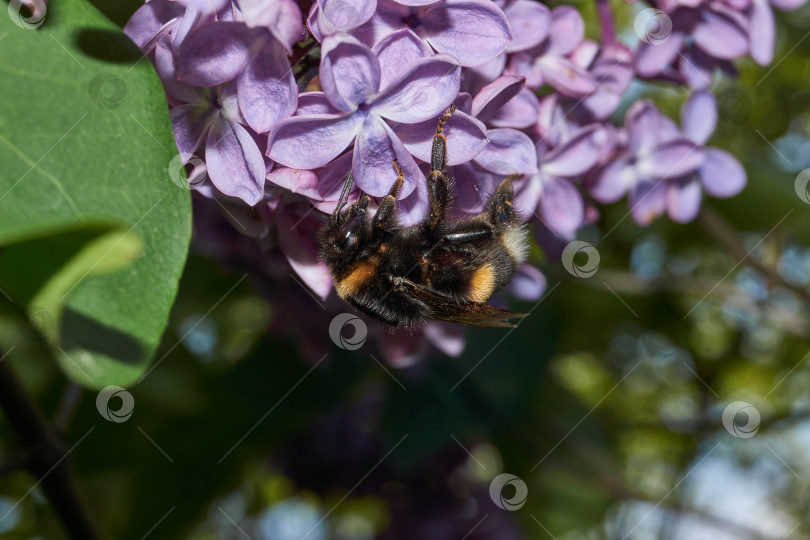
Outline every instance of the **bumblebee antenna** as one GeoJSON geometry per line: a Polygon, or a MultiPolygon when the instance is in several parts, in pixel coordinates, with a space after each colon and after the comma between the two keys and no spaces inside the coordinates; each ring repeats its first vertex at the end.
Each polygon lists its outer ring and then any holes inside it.
{"type": "Polygon", "coordinates": [[[349,194],[353,186],[354,180],[352,171],[350,171],[347,178],[342,190],[336,207],[334,213],[339,213],[347,203],[349,194]]]}

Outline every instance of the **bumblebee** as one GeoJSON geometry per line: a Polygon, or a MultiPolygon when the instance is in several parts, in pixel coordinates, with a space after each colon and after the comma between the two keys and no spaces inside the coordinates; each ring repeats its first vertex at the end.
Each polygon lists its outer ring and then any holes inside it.
{"type": "Polygon", "coordinates": [[[401,227],[396,220],[397,197],[404,183],[404,174],[395,160],[393,166],[397,175],[389,192],[379,203],[375,214],[369,212],[370,196],[362,193],[357,201],[348,205],[348,197],[354,184],[351,172],[342,189],[337,206],[320,233],[322,259],[331,271],[335,288],[340,297],[364,314],[390,325],[407,328],[438,320],[484,327],[502,327],[515,326],[509,320],[525,316],[486,304],[487,300],[511,281],[519,264],[526,259],[528,248],[526,227],[513,208],[513,176],[503,179],[492,194],[485,210],[476,216],[456,221],[447,219],[452,197],[452,183],[445,172],[447,144],[443,129],[456,107],[451,106],[439,120],[432,145],[431,168],[427,176],[428,212],[421,222],[409,227],[401,227]]]}

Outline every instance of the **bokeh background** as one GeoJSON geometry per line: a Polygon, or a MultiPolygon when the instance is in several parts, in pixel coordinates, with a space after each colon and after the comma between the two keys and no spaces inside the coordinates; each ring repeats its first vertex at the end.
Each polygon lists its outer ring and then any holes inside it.
{"type": "MultiPolygon", "coordinates": [[[[311,325],[289,334],[285,314],[321,310],[295,283],[257,281],[250,272],[261,250],[223,252],[234,232],[211,203],[195,198],[195,236],[177,300],[152,372],[133,388],[134,414],[123,422],[105,421],[96,406],[97,394],[72,387],[9,313],[2,311],[0,334],[20,344],[10,362],[47,416],[56,415],[75,444],[69,456],[85,501],[104,533],[115,539],[423,539],[810,539],[810,192],[803,172],[810,164],[810,6],[793,13],[779,13],[775,62],[764,70],[748,59],[739,62],[739,78],[716,82],[721,121],[710,144],[729,150],[745,165],[750,181],[741,195],[729,200],[706,199],[699,220],[684,226],[662,219],[643,229],[628,218],[625,201],[603,209],[598,223],[579,234],[599,251],[599,267],[591,277],[576,277],[535,249],[532,255],[548,279],[547,293],[539,304],[511,305],[532,314],[515,330],[466,330],[464,353],[452,357],[426,344],[417,360],[396,366],[362,348],[352,351],[332,345],[328,327],[333,313],[313,317],[311,325]],[[517,477],[491,494],[492,481],[504,472],[517,477]]],[[[35,480],[15,464],[14,433],[0,414],[0,538],[61,540],[64,532],[35,480]]],[[[675,118],[687,91],[635,84],[616,116],[619,121],[632,101],[648,96],[675,118]]],[[[139,3],[95,0],[96,7],[121,26],[139,3]]],[[[597,36],[592,2],[573,2],[589,23],[589,37],[597,36]]],[[[630,32],[635,6],[614,3],[630,32]]]]}

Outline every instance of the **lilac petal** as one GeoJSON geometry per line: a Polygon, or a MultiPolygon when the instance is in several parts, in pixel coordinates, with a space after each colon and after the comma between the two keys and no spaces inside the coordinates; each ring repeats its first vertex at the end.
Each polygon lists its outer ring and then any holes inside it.
{"type": "Polygon", "coordinates": [[[707,90],[712,83],[713,70],[719,62],[705,53],[700,49],[696,47],[690,47],[683,55],[679,64],[679,71],[691,89],[698,91],[707,90]]]}
{"type": "Polygon", "coordinates": [[[375,114],[396,122],[411,123],[421,122],[435,116],[446,109],[458,95],[460,83],[461,69],[452,57],[445,55],[436,55],[432,57],[417,60],[383,91],[374,101],[371,110],[375,114]]]}
{"type": "Polygon", "coordinates": [[[431,56],[433,53],[427,43],[409,29],[404,28],[383,38],[372,50],[380,62],[381,76],[380,87],[385,88],[417,60],[431,56]]]}
{"type": "Polygon", "coordinates": [[[633,186],[639,181],[638,173],[635,167],[631,165],[627,158],[620,158],[613,161],[603,170],[601,174],[586,184],[588,191],[593,197],[597,201],[608,204],[618,200],[633,186]]]}
{"type": "Polygon", "coordinates": [[[535,266],[528,264],[522,264],[518,268],[512,281],[509,285],[507,289],[511,294],[520,299],[526,301],[538,301],[543,295],[547,288],[547,281],[544,275],[535,266]]]}
{"type": "Polygon", "coordinates": [[[504,71],[507,59],[507,54],[500,54],[491,60],[479,66],[465,68],[462,83],[463,90],[472,94],[477,94],[486,85],[498,78],[504,71]]]}
{"type": "Polygon", "coordinates": [[[243,14],[245,23],[251,27],[263,26],[267,28],[272,34],[284,47],[288,53],[296,42],[304,39],[305,35],[302,20],[302,15],[297,3],[292,0],[239,0],[239,7],[243,14]]]}
{"type": "MultiPolygon", "coordinates": [[[[447,165],[451,166],[467,162],[477,156],[487,144],[487,130],[483,123],[469,115],[457,110],[446,124],[444,131],[447,143],[447,165]]],[[[431,151],[439,115],[424,122],[416,124],[401,124],[395,128],[395,132],[410,153],[415,157],[427,163],[431,162],[431,151]]]]}
{"type": "Polygon", "coordinates": [[[260,133],[265,133],[283,119],[291,115],[296,108],[298,88],[295,81],[287,58],[280,43],[272,39],[249,63],[238,79],[237,88],[239,107],[245,119],[252,128],[260,133]]]}
{"type": "Polygon", "coordinates": [[[678,129],[670,119],[662,115],[652,102],[647,100],[642,100],[633,104],[628,111],[625,122],[628,134],[631,153],[642,155],[650,153],[658,144],[672,140],[678,137],[678,129]]]}
{"type": "Polygon", "coordinates": [[[268,146],[268,156],[275,161],[289,167],[303,169],[313,169],[324,166],[337,156],[354,140],[361,123],[361,116],[353,114],[340,116],[332,115],[314,115],[288,118],[280,123],[273,131],[268,146]]]}
{"type": "Polygon", "coordinates": [[[507,54],[532,48],[542,43],[548,34],[551,21],[549,10],[544,4],[531,0],[519,0],[505,7],[504,12],[508,20],[512,33],[513,41],[506,49],[507,54]]]}
{"type": "Polygon", "coordinates": [[[800,7],[806,3],[806,0],[770,0],[770,3],[775,7],[780,10],[787,11],[791,11],[796,9],[800,7]]]}
{"type": "Polygon", "coordinates": [[[178,0],[178,2],[189,8],[193,8],[198,10],[203,13],[214,13],[223,9],[229,0],[178,0]]]}
{"type": "Polygon", "coordinates": [[[490,142],[479,155],[475,158],[475,162],[488,171],[503,175],[519,173],[524,174],[532,174],[538,171],[538,167],[535,146],[527,135],[519,131],[508,128],[488,130],[490,142]]]}
{"type": "Polygon", "coordinates": [[[366,119],[358,135],[354,150],[352,170],[356,185],[371,196],[382,197],[388,193],[396,177],[393,161],[396,159],[404,173],[405,179],[400,197],[405,198],[415,189],[417,182],[425,182],[424,176],[411,155],[398,138],[383,120],[371,114],[366,119]]]}
{"type": "Polygon", "coordinates": [[[535,57],[525,51],[509,54],[509,61],[504,70],[504,74],[516,76],[525,77],[526,81],[526,87],[533,89],[541,87],[545,81],[540,63],[535,61],[535,57]]]}
{"type": "Polygon", "coordinates": [[[705,152],[706,158],[698,173],[704,188],[707,193],[715,197],[724,198],[734,196],[742,190],[746,183],[747,179],[745,170],[733,156],[722,150],[715,148],[706,148],[705,152]]]}
{"type": "Polygon", "coordinates": [[[546,54],[556,56],[565,56],[571,53],[584,39],[584,22],[581,15],[578,10],[570,6],[561,6],[554,8],[551,12],[551,23],[548,40],[549,44],[546,54]]]}
{"type": "MultiPolygon", "coordinates": [[[[373,48],[381,39],[390,34],[403,28],[403,21],[411,15],[413,9],[392,0],[377,0],[377,9],[373,16],[364,24],[352,31],[352,35],[362,42],[373,48]]],[[[420,8],[417,10],[420,14],[425,8],[420,8]]]]}
{"type": "Polygon", "coordinates": [[[750,38],[750,52],[752,57],[759,65],[764,66],[770,64],[773,59],[775,35],[775,23],[773,11],[768,0],[753,0],[753,6],[751,11],[749,32],[750,38]]]}
{"type": "MultiPolygon", "coordinates": [[[[600,45],[596,42],[592,40],[584,40],[570,53],[569,58],[574,64],[585,69],[592,65],[599,53],[600,49],[600,45]]],[[[622,47],[624,46],[614,43],[605,45],[605,50],[609,50],[611,48],[622,47]]]]}
{"type": "Polygon", "coordinates": [[[578,130],[570,139],[556,147],[553,151],[546,155],[541,166],[544,173],[555,176],[572,177],[583,174],[596,165],[598,159],[602,151],[603,146],[608,143],[607,135],[600,125],[596,124],[578,130]]]}
{"type": "Polygon", "coordinates": [[[542,191],[539,202],[539,210],[543,221],[549,229],[556,233],[566,234],[575,232],[582,224],[584,217],[584,202],[579,191],[567,180],[550,175],[546,175],[543,180],[542,191]]]}
{"type": "Polygon", "coordinates": [[[327,97],[334,106],[342,111],[346,112],[355,110],[359,104],[367,101],[379,90],[380,78],[380,68],[378,60],[370,49],[349,35],[344,34],[336,36],[330,36],[325,39],[321,50],[322,54],[319,75],[321,85],[327,97]]]}
{"type": "Polygon", "coordinates": [[[176,66],[177,58],[171,48],[171,36],[165,33],[157,41],[155,45],[155,69],[161,79],[170,104],[187,103],[205,105],[209,105],[211,101],[207,100],[210,90],[192,86],[176,81],[176,66]]]}
{"type": "Polygon", "coordinates": [[[184,10],[182,6],[176,2],[165,0],[154,0],[141,6],[128,20],[124,28],[124,32],[144,53],[148,53],[152,48],[146,45],[163,29],[183,14],[184,10]]]}
{"type": "Polygon", "coordinates": [[[540,103],[535,93],[528,89],[524,88],[519,92],[517,96],[505,104],[493,117],[489,119],[489,123],[494,127],[528,128],[536,123],[540,110],[540,103]]]}
{"type": "Polygon", "coordinates": [[[306,20],[306,26],[312,36],[320,43],[322,43],[325,37],[318,24],[318,20],[320,16],[320,10],[317,2],[313,2],[312,6],[306,20]]]}
{"type": "Polygon", "coordinates": [[[536,214],[543,189],[543,174],[539,172],[535,174],[523,176],[513,181],[515,189],[515,195],[513,203],[516,211],[525,222],[537,218],[536,214]]]}
{"type": "MultiPolygon", "coordinates": [[[[323,200],[333,202],[332,206],[324,211],[332,212],[342,190],[344,186],[352,165],[352,152],[349,151],[336,158],[325,167],[314,171],[318,179],[318,198],[323,200]]],[[[356,184],[351,193],[349,193],[350,200],[354,200],[353,193],[358,191],[356,184]]]]}
{"type": "Polygon", "coordinates": [[[626,90],[632,81],[635,74],[633,67],[633,54],[628,48],[620,44],[605,45],[589,72],[598,80],[596,91],[591,95],[584,98],[583,104],[594,116],[598,120],[607,119],[619,106],[626,90]]]}
{"type": "Polygon", "coordinates": [[[589,72],[565,58],[547,55],[540,58],[537,63],[546,82],[563,94],[574,97],[582,97],[595,91],[597,86],[597,82],[589,72]]]}
{"type": "Polygon", "coordinates": [[[195,152],[199,149],[206,134],[208,123],[215,113],[210,108],[197,105],[180,105],[171,109],[170,113],[175,140],[184,163],[188,161],[195,152]]]}
{"type": "Polygon", "coordinates": [[[453,167],[450,173],[455,182],[455,189],[456,195],[454,208],[466,214],[477,214],[483,210],[488,200],[489,195],[494,191],[495,184],[493,174],[479,168],[470,161],[453,167]]]}
{"type": "Polygon", "coordinates": [[[691,140],[697,144],[704,144],[711,136],[716,126],[717,118],[717,106],[714,94],[708,91],[695,92],[685,103],[682,110],[682,123],[684,134],[691,140]]]}
{"type": "Polygon", "coordinates": [[[680,223],[688,223],[695,219],[700,209],[701,197],[701,187],[699,182],[692,176],[669,183],[667,191],[667,213],[673,221],[680,223]]]}
{"type": "Polygon", "coordinates": [[[319,183],[318,178],[314,172],[309,170],[295,169],[284,167],[277,167],[273,171],[266,175],[266,179],[272,183],[288,190],[314,200],[318,200],[322,198],[319,190],[319,183]]]}
{"type": "Polygon", "coordinates": [[[666,207],[666,201],[667,187],[665,181],[649,181],[645,180],[635,185],[630,191],[629,198],[630,210],[634,219],[638,224],[646,226],[663,213],[666,207]]]}
{"type": "Polygon", "coordinates": [[[299,94],[297,107],[295,110],[295,116],[302,116],[322,114],[338,114],[341,112],[334,108],[329,101],[324,92],[306,92],[299,94]]]}
{"type": "Polygon", "coordinates": [[[177,53],[190,32],[202,24],[214,21],[214,13],[203,13],[195,7],[188,6],[183,17],[179,18],[176,23],[172,26],[172,49],[177,53]]]}
{"type": "Polygon", "coordinates": [[[703,149],[689,140],[681,139],[672,141],[658,147],[651,153],[640,158],[637,164],[640,174],[645,177],[653,179],[676,178],[694,171],[703,164],[705,157],[703,149]]]}
{"type": "Polygon", "coordinates": [[[279,245],[291,267],[306,285],[324,301],[333,288],[332,277],[330,271],[319,259],[318,248],[311,234],[306,234],[306,228],[301,226],[300,217],[282,210],[275,213],[276,217],[279,245]]]}
{"type": "Polygon", "coordinates": [[[540,102],[540,109],[537,117],[536,128],[539,135],[552,147],[557,145],[563,138],[563,134],[566,129],[566,115],[559,103],[561,97],[556,92],[544,97],[540,102]]]}
{"type": "Polygon", "coordinates": [[[461,329],[460,325],[441,322],[434,322],[424,327],[424,334],[426,339],[442,352],[448,356],[453,357],[457,357],[463,352],[465,345],[465,332],[461,329]]]}
{"type": "Polygon", "coordinates": [[[667,39],[651,43],[646,41],[641,42],[636,53],[635,64],[635,68],[638,74],[643,77],[653,77],[660,74],[678,58],[678,55],[684,43],[684,34],[680,32],[673,32],[667,39]]]}
{"type": "Polygon", "coordinates": [[[236,78],[249,60],[249,47],[256,44],[256,33],[248,30],[244,23],[234,22],[213,22],[201,26],[190,33],[179,50],[178,67],[178,79],[188,84],[206,87],[225,83],[236,78]]]}
{"type": "Polygon", "coordinates": [[[426,6],[437,3],[438,0],[394,0],[395,2],[404,6],[417,7],[421,7],[426,6]]]}
{"type": "Polygon", "coordinates": [[[475,97],[472,104],[472,115],[485,122],[491,117],[503,106],[519,93],[525,87],[525,78],[507,75],[500,77],[482,88],[475,97]]]}
{"type": "Polygon", "coordinates": [[[503,12],[489,0],[446,0],[428,7],[422,18],[424,36],[438,52],[452,55],[464,66],[478,66],[491,60],[504,51],[511,41],[511,34],[508,22],[503,12]]]}
{"type": "Polygon", "coordinates": [[[414,337],[414,330],[405,330],[395,329],[386,332],[384,339],[379,339],[378,346],[384,363],[398,369],[403,369],[414,366],[422,360],[428,352],[429,348],[428,344],[423,340],[414,337]]]}
{"type": "Polygon", "coordinates": [[[214,125],[209,131],[206,143],[206,162],[211,180],[220,192],[241,199],[251,206],[256,205],[262,198],[265,179],[265,163],[260,151],[250,134],[239,124],[221,120],[214,125]]]}
{"type": "Polygon", "coordinates": [[[701,22],[696,25],[691,33],[696,45],[708,54],[716,58],[727,60],[732,60],[747,54],[749,47],[748,34],[745,28],[727,13],[705,9],[701,11],[701,22]]]}
{"type": "Polygon", "coordinates": [[[367,22],[372,16],[377,8],[377,0],[318,0],[320,11],[318,22],[319,29],[327,36],[341,32],[349,32],[367,22]]]}

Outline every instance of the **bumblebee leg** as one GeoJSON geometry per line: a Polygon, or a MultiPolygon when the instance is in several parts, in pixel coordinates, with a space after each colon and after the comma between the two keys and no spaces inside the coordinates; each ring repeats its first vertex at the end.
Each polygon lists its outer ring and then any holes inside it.
{"type": "Polygon", "coordinates": [[[511,220],[514,214],[512,200],[514,196],[514,189],[512,184],[512,180],[517,178],[521,175],[512,175],[503,179],[493,193],[490,199],[489,219],[493,226],[497,228],[505,224],[511,220]]]}
{"type": "Polygon", "coordinates": [[[359,199],[347,206],[341,215],[342,217],[341,223],[345,223],[351,216],[356,215],[362,218],[366,215],[367,208],[371,200],[369,196],[363,193],[359,199]]]}
{"type": "Polygon", "coordinates": [[[427,178],[427,187],[429,203],[429,212],[423,224],[432,231],[445,219],[450,193],[449,183],[445,174],[447,147],[446,137],[443,132],[445,124],[455,110],[455,106],[451,105],[440,119],[434,136],[431,157],[431,169],[427,178]]]}
{"type": "Polygon", "coordinates": [[[388,194],[382,200],[379,205],[373,221],[373,225],[375,229],[384,228],[393,217],[396,207],[396,199],[404,183],[404,174],[395,159],[393,165],[397,173],[397,177],[394,182],[388,194]]]}
{"type": "Polygon", "coordinates": [[[479,228],[458,232],[448,234],[443,237],[444,242],[451,245],[458,245],[479,240],[491,238],[493,235],[493,231],[491,226],[482,224],[479,228]]]}

